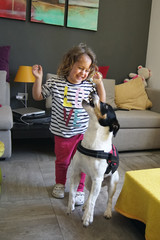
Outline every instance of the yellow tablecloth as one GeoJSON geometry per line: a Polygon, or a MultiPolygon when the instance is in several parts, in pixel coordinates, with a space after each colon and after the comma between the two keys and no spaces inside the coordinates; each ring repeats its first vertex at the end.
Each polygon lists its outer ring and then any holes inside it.
{"type": "Polygon", "coordinates": [[[126,172],[125,177],[124,184],[121,192],[118,198],[115,206],[115,210],[127,217],[135,219],[141,221],[146,224],[145,233],[145,238],[148,240],[160,240],[160,168],[154,168],[156,169],[139,170],[126,172]]]}

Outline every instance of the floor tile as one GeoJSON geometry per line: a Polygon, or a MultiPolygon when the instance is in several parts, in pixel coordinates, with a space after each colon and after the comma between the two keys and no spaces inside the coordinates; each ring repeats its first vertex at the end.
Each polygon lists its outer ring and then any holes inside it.
{"type": "Polygon", "coordinates": [[[61,231],[58,224],[56,214],[55,216],[54,210],[49,199],[42,199],[40,200],[30,200],[2,203],[0,206],[0,216],[1,214],[0,223],[0,238],[3,240],[32,240],[32,239],[37,240],[62,240],[61,231]]]}
{"type": "Polygon", "coordinates": [[[38,162],[35,157],[32,161],[28,161],[27,157],[22,161],[15,160],[11,161],[4,161],[0,164],[2,172],[3,177],[2,188],[1,200],[2,202],[6,201],[33,199],[37,199],[47,197],[48,194],[46,190],[42,175],[39,166],[38,162]]]}

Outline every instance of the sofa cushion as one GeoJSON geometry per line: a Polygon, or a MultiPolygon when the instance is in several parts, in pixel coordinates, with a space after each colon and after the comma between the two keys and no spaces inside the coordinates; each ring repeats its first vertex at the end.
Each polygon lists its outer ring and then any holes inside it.
{"type": "Polygon", "coordinates": [[[146,88],[146,92],[149,98],[152,102],[152,107],[151,109],[152,111],[160,113],[160,89],[152,88],[146,88]]]}
{"type": "Polygon", "coordinates": [[[1,107],[0,108],[0,130],[8,130],[12,128],[13,126],[13,122],[12,111],[10,106],[3,106],[1,107]]]}
{"type": "Polygon", "coordinates": [[[120,128],[126,128],[124,129],[133,128],[160,128],[160,114],[152,111],[150,110],[145,110],[141,111],[137,110],[131,110],[127,111],[121,110],[119,110],[115,112],[118,120],[120,124],[120,128]]]}
{"type": "Polygon", "coordinates": [[[133,79],[126,83],[120,84],[115,86],[115,102],[117,106],[117,107],[125,109],[133,109],[144,110],[152,107],[152,104],[150,100],[149,100],[145,90],[145,88],[141,78],[140,77],[136,77],[138,78],[133,79]]]}
{"type": "Polygon", "coordinates": [[[106,93],[106,102],[112,106],[114,108],[116,108],[115,99],[115,80],[113,79],[103,79],[104,86],[106,93]]]}
{"type": "Polygon", "coordinates": [[[5,70],[7,72],[7,76],[6,80],[9,81],[9,60],[10,46],[0,46],[0,70],[5,70]]]}
{"type": "Polygon", "coordinates": [[[98,69],[101,74],[102,74],[104,80],[105,78],[106,80],[108,69],[109,71],[109,66],[99,66],[98,68],[100,69],[98,69]]]}

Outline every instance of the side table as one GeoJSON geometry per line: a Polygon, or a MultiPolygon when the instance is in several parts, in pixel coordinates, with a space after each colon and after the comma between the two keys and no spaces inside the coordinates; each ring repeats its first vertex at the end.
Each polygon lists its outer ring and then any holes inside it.
{"type": "Polygon", "coordinates": [[[32,138],[51,138],[51,134],[52,135],[49,130],[49,123],[47,124],[37,124],[35,123],[31,125],[23,124],[25,123],[14,122],[13,127],[11,131],[12,135],[12,139],[32,138]]]}
{"type": "Polygon", "coordinates": [[[33,138],[51,138],[52,136],[49,129],[50,121],[50,116],[47,112],[44,116],[43,114],[42,117],[35,118],[35,117],[31,119],[32,118],[23,118],[24,122],[20,121],[20,119],[15,118],[14,114],[13,116],[13,121],[14,121],[12,130],[11,131],[12,135],[12,139],[16,139],[33,138]]]}

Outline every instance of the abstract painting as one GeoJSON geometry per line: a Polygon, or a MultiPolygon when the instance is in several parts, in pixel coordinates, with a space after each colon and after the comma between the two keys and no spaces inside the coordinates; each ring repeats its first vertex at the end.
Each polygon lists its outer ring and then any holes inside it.
{"type": "Polygon", "coordinates": [[[0,0],[0,17],[7,18],[22,20],[26,20],[26,0],[0,0]]]}
{"type": "Polygon", "coordinates": [[[64,1],[58,0],[40,0],[42,1],[36,0],[32,0],[31,9],[31,20],[32,22],[36,22],[50,24],[64,26],[64,22],[65,4],[65,0],[64,1]]]}
{"type": "Polygon", "coordinates": [[[80,1],[72,0],[68,0],[68,12],[67,23],[67,27],[70,27],[83,29],[97,31],[98,19],[99,0],[78,0],[80,1]]]}

